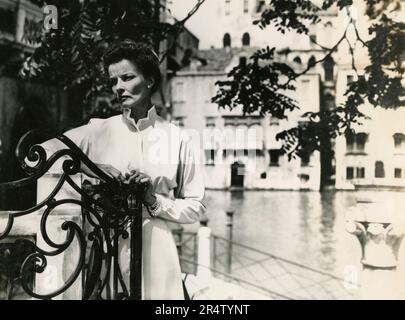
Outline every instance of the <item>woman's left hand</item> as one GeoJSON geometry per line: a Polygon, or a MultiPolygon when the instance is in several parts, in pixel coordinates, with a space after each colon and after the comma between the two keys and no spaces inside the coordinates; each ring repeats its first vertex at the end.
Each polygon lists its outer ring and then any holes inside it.
{"type": "Polygon", "coordinates": [[[136,170],[132,170],[130,173],[126,173],[125,178],[125,183],[132,184],[136,184],[140,185],[141,184],[145,186],[144,190],[142,193],[142,199],[145,204],[149,206],[153,205],[155,203],[156,199],[156,198],[153,192],[153,188],[152,181],[151,177],[141,172],[136,170]]]}

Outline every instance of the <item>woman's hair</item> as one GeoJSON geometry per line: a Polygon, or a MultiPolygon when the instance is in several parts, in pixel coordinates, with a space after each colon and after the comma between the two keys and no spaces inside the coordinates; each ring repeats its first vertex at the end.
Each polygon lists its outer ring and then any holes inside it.
{"type": "Polygon", "coordinates": [[[106,73],[108,73],[108,67],[112,64],[117,63],[124,59],[128,60],[135,64],[137,68],[141,71],[145,78],[152,77],[154,80],[154,84],[152,88],[152,92],[156,91],[161,81],[161,73],[159,67],[160,62],[158,56],[149,45],[131,40],[125,40],[114,43],[106,52],[103,57],[104,68],[106,73]]]}

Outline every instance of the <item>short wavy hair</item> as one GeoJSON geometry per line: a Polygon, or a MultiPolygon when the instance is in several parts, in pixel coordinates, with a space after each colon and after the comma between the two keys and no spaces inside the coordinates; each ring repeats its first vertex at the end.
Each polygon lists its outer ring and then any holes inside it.
{"type": "Polygon", "coordinates": [[[103,58],[104,70],[108,75],[108,69],[111,64],[117,63],[124,59],[128,60],[135,64],[137,68],[141,71],[145,78],[152,77],[154,80],[154,84],[152,88],[152,92],[155,92],[159,87],[162,77],[159,67],[160,63],[158,55],[154,51],[152,47],[145,43],[137,42],[130,40],[125,40],[113,43],[111,47],[105,52],[103,58]]]}

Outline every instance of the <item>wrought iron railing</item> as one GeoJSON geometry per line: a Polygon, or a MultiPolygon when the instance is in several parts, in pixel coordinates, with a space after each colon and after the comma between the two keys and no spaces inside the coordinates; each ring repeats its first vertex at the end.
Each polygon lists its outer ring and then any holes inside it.
{"type": "Polygon", "coordinates": [[[196,274],[197,270],[198,250],[198,238],[196,233],[194,232],[183,231],[181,227],[180,229],[172,230],[173,235],[176,243],[178,254],[180,258],[181,271],[186,274],[196,274]]]}
{"type": "Polygon", "coordinates": [[[81,278],[81,299],[141,299],[142,295],[141,279],[142,249],[142,205],[139,195],[141,187],[117,182],[102,171],[68,138],[62,135],[55,137],[67,147],[54,153],[48,159],[45,149],[40,145],[32,145],[26,154],[27,145],[32,140],[36,133],[30,132],[23,137],[17,147],[16,154],[23,168],[29,176],[20,180],[0,184],[0,191],[12,189],[16,192],[23,187],[36,182],[45,176],[58,160],[64,161],[57,184],[45,198],[32,207],[20,211],[0,212],[0,218],[6,221],[4,229],[0,231],[0,272],[5,284],[6,298],[13,298],[12,286],[19,284],[28,296],[37,299],[50,299],[60,296],[81,278]],[[77,263],[61,285],[49,292],[38,292],[36,277],[47,270],[47,259],[66,253],[73,245],[77,247],[77,263]],[[10,239],[13,234],[13,226],[19,221],[40,213],[40,218],[37,237],[42,237],[46,249],[25,238],[5,244],[5,240],[10,239]],[[49,233],[48,222],[52,214],[68,204],[78,207],[80,220],[66,220],[60,225],[62,232],[67,232],[63,243],[57,243],[49,233]],[[119,247],[121,239],[128,239],[130,243],[130,267],[128,288],[120,267],[120,256],[119,247]],[[86,181],[81,185],[77,184],[73,176],[79,173],[83,164],[98,177],[100,184],[93,185],[86,181]],[[56,196],[60,194],[61,189],[68,185],[80,195],[79,199],[65,198],[56,200],[56,196]],[[31,167],[26,163],[25,159],[36,164],[31,167]]]}
{"type": "Polygon", "coordinates": [[[313,300],[322,299],[332,300],[339,299],[356,299],[356,293],[354,284],[350,283],[344,279],[318,269],[307,266],[242,244],[231,241],[223,237],[212,235],[212,260],[213,276],[226,280],[231,277],[242,280],[241,285],[248,283],[253,287],[257,286],[272,293],[272,296],[277,295],[281,298],[296,299],[309,299],[313,300]]]}
{"type": "MultiPolygon", "coordinates": [[[[339,299],[358,299],[358,285],[327,272],[298,263],[249,246],[232,241],[226,238],[211,234],[210,240],[211,244],[211,258],[210,267],[204,264],[204,269],[209,269],[212,277],[237,285],[248,292],[258,293],[267,298],[281,300],[309,299],[313,300],[320,299],[334,300],[339,299]]],[[[183,273],[197,275],[196,271],[199,266],[197,256],[198,234],[188,232],[181,235],[181,230],[177,230],[176,235],[179,255],[183,273]]],[[[197,299],[211,299],[203,292],[189,292],[197,299]]],[[[203,291],[207,288],[203,285],[203,291]]]]}

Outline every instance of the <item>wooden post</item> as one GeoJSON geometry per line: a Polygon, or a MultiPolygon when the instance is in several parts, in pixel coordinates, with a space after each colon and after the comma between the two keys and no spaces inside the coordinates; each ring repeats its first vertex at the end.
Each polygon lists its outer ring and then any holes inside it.
{"type": "Polygon", "coordinates": [[[227,269],[226,272],[231,275],[232,269],[232,251],[233,231],[233,219],[234,211],[227,211],[226,214],[226,219],[227,237],[228,241],[227,246],[227,261],[226,265],[227,269]]]}

